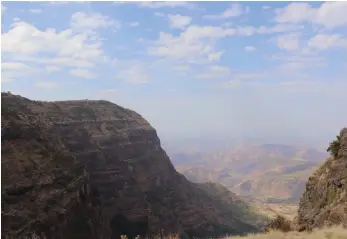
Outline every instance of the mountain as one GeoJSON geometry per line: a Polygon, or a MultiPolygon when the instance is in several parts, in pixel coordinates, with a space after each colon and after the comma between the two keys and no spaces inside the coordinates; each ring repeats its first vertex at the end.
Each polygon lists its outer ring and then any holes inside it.
{"type": "Polygon", "coordinates": [[[252,196],[260,198],[264,198],[286,200],[289,202],[294,202],[298,201],[304,189],[306,181],[315,168],[317,168],[328,154],[311,148],[304,149],[287,145],[271,144],[264,144],[258,145],[252,144],[248,144],[241,147],[229,150],[205,152],[206,153],[198,152],[192,153],[176,152],[170,156],[176,168],[190,180],[199,183],[211,181],[221,183],[232,191],[243,196],[252,196]]]}
{"type": "Polygon", "coordinates": [[[145,119],[135,112],[107,101],[62,101],[50,102],[34,101],[9,93],[2,93],[2,126],[1,136],[2,152],[2,178],[1,182],[2,208],[2,235],[7,238],[23,238],[30,236],[37,238],[118,238],[125,233],[129,238],[136,236],[166,235],[176,233],[190,237],[208,237],[259,231],[261,227],[259,220],[263,217],[247,209],[247,205],[240,206],[240,201],[235,195],[224,190],[223,195],[229,195],[221,201],[215,188],[192,183],[176,171],[169,158],[162,148],[156,132],[145,119]]]}
{"type": "Polygon", "coordinates": [[[340,133],[340,146],[338,151],[336,157],[331,157],[309,177],[305,190],[300,200],[298,214],[293,223],[294,227],[299,231],[308,230],[325,226],[330,226],[340,224],[347,226],[347,128],[343,128],[340,133]]]}

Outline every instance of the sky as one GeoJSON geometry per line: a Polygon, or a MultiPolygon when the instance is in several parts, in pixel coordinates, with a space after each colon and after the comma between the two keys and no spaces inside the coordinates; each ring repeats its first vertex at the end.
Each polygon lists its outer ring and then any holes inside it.
{"type": "Polygon", "coordinates": [[[1,6],[1,89],[33,99],[45,100],[104,99],[136,111],[146,118],[164,140],[197,137],[265,138],[270,140],[301,139],[324,141],[332,139],[347,122],[347,2],[166,2],[10,2],[2,1],[1,6]]]}

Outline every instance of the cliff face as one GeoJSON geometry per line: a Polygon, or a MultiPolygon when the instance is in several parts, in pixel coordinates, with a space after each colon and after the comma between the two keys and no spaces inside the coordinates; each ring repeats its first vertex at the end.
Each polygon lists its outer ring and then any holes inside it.
{"type": "Polygon", "coordinates": [[[324,226],[330,226],[336,224],[343,224],[347,227],[347,128],[345,128],[340,132],[341,140],[340,139],[341,145],[336,158],[329,158],[309,179],[306,185],[306,190],[301,198],[298,211],[298,215],[293,223],[297,230],[301,231],[324,226]]]}
{"type": "Polygon", "coordinates": [[[3,235],[20,238],[31,233],[37,235],[42,234],[52,238],[118,238],[122,233],[132,237],[138,235],[166,234],[176,232],[191,236],[213,236],[257,231],[256,227],[236,217],[235,208],[225,204],[220,204],[218,199],[212,196],[199,186],[188,181],[176,171],[161,146],[155,130],[137,113],[106,101],[78,101],[44,102],[31,101],[25,98],[2,92],[2,229],[3,235]]]}

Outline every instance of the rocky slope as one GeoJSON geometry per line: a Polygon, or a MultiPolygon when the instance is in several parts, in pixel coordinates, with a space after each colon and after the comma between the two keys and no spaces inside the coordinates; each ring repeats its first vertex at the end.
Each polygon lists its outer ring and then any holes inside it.
{"type": "Polygon", "coordinates": [[[308,180],[305,191],[301,198],[297,216],[293,223],[294,227],[299,231],[308,230],[325,226],[330,226],[336,224],[342,224],[347,226],[347,127],[340,131],[341,141],[341,145],[336,158],[329,158],[308,180]]]}
{"type": "Polygon", "coordinates": [[[245,210],[247,221],[237,217],[237,209],[228,203],[220,203],[219,199],[209,193],[200,185],[191,183],[183,176],[176,172],[167,155],[161,147],[155,130],[137,113],[106,101],[77,101],[43,102],[34,101],[7,93],[2,93],[2,181],[2,235],[6,238],[22,238],[31,234],[49,238],[118,238],[122,233],[129,236],[177,233],[188,236],[214,236],[257,231],[257,223],[250,222],[250,218],[259,216],[245,210]]]}

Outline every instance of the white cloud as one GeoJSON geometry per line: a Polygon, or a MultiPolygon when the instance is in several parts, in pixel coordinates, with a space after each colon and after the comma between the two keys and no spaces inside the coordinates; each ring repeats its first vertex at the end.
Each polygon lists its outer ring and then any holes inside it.
{"type": "Polygon", "coordinates": [[[314,11],[309,3],[290,3],[287,7],[275,10],[276,15],[277,15],[275,20],[278,22],[283,23],[299,23],[305,21],[306,21],[312,18],[314,14],[314,11]]]}
{"type": "Polygon", "coordinates": [[[4,75],[2,75],[1,78],[1,83],[4,84],[8,83],[13,82],[14,79],[8,76],[4,75]]]}
{"type": "Polygon", "coordinates": [[[160,57],[164,57],[187,61],[193,63],[215,60],[219,59],[222,52],[220,51],[216,51],[215,46],[217,40],[224,37],[238,34],[241,35],[248,34],[249,32],[238,29],[226,28],[210,26],[203,26],[189,25],[179,36],[175,37],[168,33],[160,32],[159,39],[155,42],[154,46],[151,46],[148,50],[151,55],[155,55],[160,57]]]}
{"type": "Polygon", "coordinates": [[[276,9],[276,16],[275,21],[282,23],[298,23],[307,22],[322,25],[326,27],[339,27],[347,25],[347,18],[346,14],[347,10],[347,2],[340,1],[342,2],[327,2],[323,3],[320,7],[314,8],[310,4],[306,3],[291,3],[284,8],[276,9]]]}
{"type": "Polygon", "coordinates": [[[140,2],[137,4],[141,7],[152,8],[156,9],[157,8],[171,8],[180,7],[193,8],[196,6],[192,3],[186,2],[180,1],[182,2],[176,1],[167,1],[159,2],[154,1],[150,2],[140,2]]]}
{"type": "Polygon", "coordinates": [[[256,33],[260,33],[265,34],[265,33],[287,31],[286,27],[275,26],[272,28],[266,28],[258,29],[252,26],[240,26],[232,28],[213,26],[206,26],[190,25],[178,36],[174,36],[169,33],[160,32],[158,40],[154,42],[154,44],[149,47],[148,52],[152,55],[186,61],[190,63],[200,63],[212,61],[218,61],[224,52],[222,51],[218,51],[215,47],[218,40],[225,37],[236,36],[250,36],[256,33]]]}
{"type": "Polygon", "coordinates": [[[2,34],[2,52],[8,52],[29,54],[42,53],[57,53],[58,55],[79,58],[98,57],[102,52],[99,44],[87,44],[87,36],[82,34],[80,35],[74,34],[70,29],[57,33],[55,29],[47,29],[43,32],[32,25],[25,22],[16,22],[8,32],[2,34]]]}
{"type": "Polygon", "coordinates": [[[88,34],[84,33],[78,34],[69,29],[58,32],[54,29],[50,28],[45,30],[41,30],[30,24],[25,22],[14,22],[8,32],[3,33],[1,42],[2,52],[10,55],[11,59],[18,59],[30,62],[38,62],[44,64],[54,64],[87,67],[93,67],[94,63],[95,62],[99,61],[103,53],[101,46],[101,42],[91,39],[88,34]],[[47,59],[44,56],[45,53],[53,56],[47,59]]]}
{"type": "Polygon", "coordinates": [[[139,22],[132,22],[130,23],[129,24],[130,27],[135,27],[139,26],[139,22]]]}
{"type": "Polygon", "coordinates": [[[83,78],[91,79],[96,77],[98,76],[88,70],[84,69],[72,69],[74,70],[70,70],[69,72],[71,75],[83,78]]]}
{"type": "MultiPolygon", "coordinates": [[[[92,62],[88,60],[78,59],[63,57],[57,57],[55,58],[47,59],[47,63],[50,64],[55,64],[63,66],[75,67],[86,68],[91,68],[95,66],[95,63],[92,62]]],[[[44,63],[44,61],[40,61],[43,63],[44,63]]]]}
{"type": "Polygon", "coordinates": [[[36,86],[40,88],[50,89],[54,89],[58,87],[58,84],[56,82],[48,81],[38,81],[37,83],[36,81],[36,86]]]}
{"type": "Polygon", "coordinates": [[[256,32],[260,34],[264,34],[281,33],[295,31],[304,29],[304,27],[303,25],[291,24],[277,24],[271,27],[265,26],[261,26],[256,29],[256,32]]]}
{"type": "Polygon", "coordinates": [[[54,66],[46,66],[45,69],[47,72],[52,72],[59,71],[62,69],[60,67],[54,66]]]}
{"type": "Polygon", "coordinates": [[[4,70],[20,70],[29,69],[29,67],[23,63],[17,62],[4,62],[2,63],[1,64],[1,69],[4,70]]]}
{"type": "Polygon", "coordinates": [[[294,51],[299,49],[300,47],[300,35],[297,33],[288,33],[290,34],[285,34],[281,35],[276,38],[276,43],[279,48],[282,49],[289,51],[294,51]]]}
{"type": "Polygon", "coordinates": [[[226,19],[234,17],[238,17],[249,12],[249,8],[247,7],[243,7],[241,4],[237,3],[233,3],[233,4],[223,12],[221,14],[211,15],[205,15],[204,18],[213,20],[222,19],[226,19]]]}
{"type": "Polygon", "coordinates": [[[173,28],[176,28],[183,29],[188,25],[189,25],[192,19],[188,16],[183,16],[179,14],[173,15],[169,14],[168,17],[170,22],[170,26],[173,28]]]}
{"type": "Polygon", "coordinates": [[[321,50],[326,50],[330,48],[334,48],[338,47],[347,48],[347,39],[342,38],[339,34],[328,35],[326,34],[318,34],[310,39],[307,44],[308,47],[312,49],[321,50]]]}
{"type": "Polygon", "coordinates": [[[325,67],[327,64],[326,59],[322,57],[311,56],[301,55],[296,54],[294,55],[275,55],[270,57],[270,59],[275,61],[278,62],[284,62],[280,64],[279,69],[288,70],[292,71],[294,69],[296,70],[300,69],[304,69],[321,67],[325,67]]]}
{"type": "Polygon", "coordinates": [[[124,67],[124,69],[119,71],[116,76],[116,78],[120,79],[127,82],[131,84],[144,84],[149,82],[150,78],[150,77],[147,73],[142,65],[137,63],[134,63],[127,67],[124,67]]]}
{"type": "Polygon", "coordinates": [[[231,71],[230,70],[228,67],[218,66],[219,65],[216,65],[209,67],[207,71],[203,73],[198,74],[194,77],[201,79],[212,79],[225,78],[229,76],[230,76],[231,71]]]}
{"type": "Polygon", "coordinates": [[[257,49],[253,46],[247,46],[243,49],[245,49],[245,51],[250,52],[254,51],[257,49]]]}
{"type": "Polygon", "coordinates": [[[91,30],[101,28],[106,28],[112,26],[116,28],[120,28],[120,23],[117,21],[107,16],[105,16],[100,13],[93,13],[77,12],[72,15],[70,25],[72,28],[82,30],[91,30]]]}
{"type": "Polygon", "coordinates": [[[27,65],[21,62],[17,62],[15,61],[7,62],[7,61],[1,63],[1,74],[2,82],[5,83],[11,82],[17,78],[23,78],[21,77],[32,75],[36,73],[40,72],[40,70],[36,68],[27,65]]]}
{"type": "Polygon", "coordinates": [[[2,2],[1,4],[1,14],[4,14],[6,12],[7,8],[2,2]]]}
{"type": "Polygon", "coordinates": [[[224,53],[224,51],[220,51],[218,52],[214,52],[207,55],[209,56],[207,56],[209,61],[219,61],[221,57],[224,53]]]}
{"type": "Polygon", "coordinates": [[[48,1],[48,4],[53,5],[60,5],[67,4],[70,2],[66,1],[48,1]]]}
{"type": "Polygon", "coordinates": [[[268,10],[271,9],[271,6],[266,5],[262,6],[263,11],[264,10],[268,10]]]}
{"type": "Polygon", "coordinates": [[[166,15],[162,12],[155,12],[154,15],[158,17],[163,17],[166,15]]]}
{"type": "Polygon", "coordinates": [[[29,9],[29,13],[30,12],[34,14],[41,14],[42,13],[42,9],[29,9]]]}

